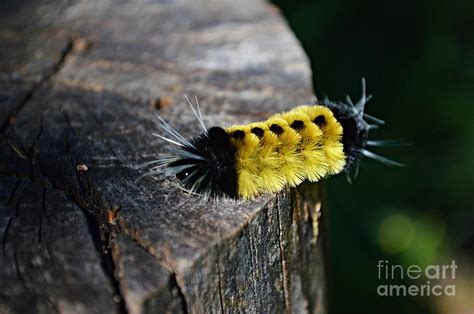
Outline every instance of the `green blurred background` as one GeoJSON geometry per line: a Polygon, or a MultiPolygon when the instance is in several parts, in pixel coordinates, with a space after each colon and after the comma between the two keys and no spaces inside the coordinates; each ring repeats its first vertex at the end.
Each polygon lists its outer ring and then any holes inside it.
{"type": "Polygon", "coordinates": [[[360,77],[366,77],[368,92],[374,94],[365,111],[387,121],[384,127],[371,133],[372,139],[402,139],[415,143],[407,147],[377,148],[376,153],[407,164],[407,168],[390,168],[367,159],[363,160],[358,178],[350,186],[342,175],[328,181],[328,241],[329,313],[454,313],[473,313],[474,279],[471,275],[474,262],[474,93],[474,0],[444,2],[422,1],[405,1],[387,2],[372,0],[360,1],[338,0],[333,1],[273,0],[281,9],[311,60],[315,90],[320,99],[325,95],[334,100],[343,100],[347,93],[356,101],[360,95],[360,77]],[[385,260],[405,266],[449,263],[454,258],[458,264],[456,297],[451,299],[420,297],[377,297],[376,286],[382,283],[377,277],[377,260],[385,260]]]}

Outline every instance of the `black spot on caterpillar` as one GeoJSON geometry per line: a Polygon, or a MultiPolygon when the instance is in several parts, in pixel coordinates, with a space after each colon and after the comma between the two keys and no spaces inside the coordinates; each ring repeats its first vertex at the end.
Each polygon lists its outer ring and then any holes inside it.
{"type": "Polygon", "coordinates": [[[290,126],[292,128],[296,130],[300,130],[304,128],[304,126],[305,126],[303,121],[299,120],[295,120],[295,122],[294,120],[290,126]]]}
{"type": "Polygon", "coordinates": [[[277,135],[280,135],[283,131],[283,127],[279,125],[274,123],[274,124],[271,125],[269,129],[272,132],[277,135]]]}
{"type": "Polygon", "coordinates": [[[264,130],[261,128],[255,127],[251,129],[251,132],[257,136],[257,137],[262,138],[264,133],[264,130]]]}
{"type": "Polygon", "coordinates": [[[325,119],[324,115],[320,115],[316,117],[313,121],[316,125],[320,126],[320,127],[325,124],[325,119]]]}
{"type": "Polygon", "coordinates": [[[364,113],[365,104],[372,98],[365,95],[365,81],[362,79],[362,96],[355,105],[347,95],[346,102],[334,102],[327,99],[311,105],[298,106],[287,112],[276,114],[265,121],[227,127],[213,127],[208,130],[204,125],[199,105],[196,97],[196,108],[186,99],[203,130],[202,134],[190,140],[184,138],[160,117],[158,117],[164,135],[154,134],[177,147],[174,155],[157,159],[155,168],[164,167],[167,174],[176,176],[180,182],[181,188],[189,192],[202,195],[206,198],[213,196],[228,196],[234,198],[253,198],[265,192],[275,193],[287,186],[295,187],[305,180],[314,182],[345,171],[349,179],[352,168],[357,176],[360,157],[365,156],[389,165],[401,166],[401,164],[368,151],[367,146],[380,146],[384,141],[368,141],[369,129],[378,127],[383,121],[364,113]]]}

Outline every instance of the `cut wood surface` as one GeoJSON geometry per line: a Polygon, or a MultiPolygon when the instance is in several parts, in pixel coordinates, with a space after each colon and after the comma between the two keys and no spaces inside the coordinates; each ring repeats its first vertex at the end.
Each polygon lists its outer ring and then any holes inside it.
{"type": "Polygon", "coordinates": [[[158,131],[153,119],[156,112],[187,137],[198,134],[199,126],[182,96],[198,97],[206,125],[226,125],[263,119],[275,112],[314,101],[309,66],[302,49],[275,7],[261,0],[135,1],[41,1],[2,1],[0,12],[0,232],[2,239],[0,262],[0,313],[54,313],[269,312],[324,312],[324,273],[317,224],[321,205],[318,185],[309,186],[311,200],[296,191],[287,190],[277,195],[265,195],[251,201],[220,199],[206,203],[176,188],[176,181],[158,175],[142,177],[148,170],[137,166],[152,160],[168,147],[151,134],[158,131]]]}

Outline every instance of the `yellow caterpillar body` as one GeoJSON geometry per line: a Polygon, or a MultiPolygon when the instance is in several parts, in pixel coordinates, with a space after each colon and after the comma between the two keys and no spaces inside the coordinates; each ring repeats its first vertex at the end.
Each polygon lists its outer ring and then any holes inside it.
{"type": "Polygon", "coordinates": [[[236,159],[238,195],[243,198],[252,198],[259,194],[267,192],[278,192],[286,186],[295,187],[304,180],[315,182],[327,176],[341,172],[346,164],[346,158],[342,141],[343,129],[340,123],[336,119],[330,109],[324,106],[318,105],[314,106],[299,106],[288,112],[274,115],[265,121],[242,125],[237,125],[224,129],[230,135],[236,148],[236,159]]]}

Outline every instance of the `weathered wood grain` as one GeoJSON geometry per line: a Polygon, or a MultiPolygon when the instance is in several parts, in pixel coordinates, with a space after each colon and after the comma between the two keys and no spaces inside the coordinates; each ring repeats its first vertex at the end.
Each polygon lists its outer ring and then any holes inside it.
{"type": "Polygon", "coordinates": [[[194,1],[6,1],[0,12],[0,37],[2,44],[0,67],[0,174],[2,254],[0,261],[0,312],[12,313],[37,312],[119,312],[142,313],[171,312],[324,312],[324,275],[320,244],[316,241],[320,202],[319,187],[313,184],[308,190],[316,198],[310,201],[299,192],[288,190],[277,196],[267,195],[251,201],[221,199],[204,203],[176,188],[174,181],[157,176],[140,177],[147,171],[136,166],[151,160],[168,148],[151,135],[157,128],[152,120],[156,111],[186,136],[196,135],[200,128],[183,100],[183,94],[198,96],[206,125],[224,125],[262,119],[274,112],[314,100],[308,63],[299,45],[275,8],[262,1],[201,0],[194,1]],[[107,212],[120,208],[116,222],[107,219],[107,212]],[[83,172],[76,170],[81,163],[89,169],[83,172]]]}
{"type": "Polygon", "coordinates": [[[0,297],[0,312],[5,313],[12,311],[20,313],[43,312],[84,312],[84,305],[88,305],[88,312],[101,313],[108,312],[116,306],[110,295],[110,281],[102,267],[100,258],[96,253],[93,227],[85,214],[65,197],[63,193],[21,180],[3,176],[0,194],[2,200],[8,200],[6,204],[2,204],[2,256],[0,263],[2,278],[2,293],[0,297]]]}

